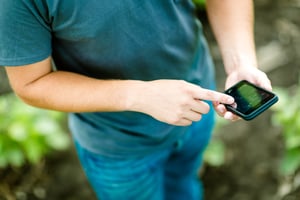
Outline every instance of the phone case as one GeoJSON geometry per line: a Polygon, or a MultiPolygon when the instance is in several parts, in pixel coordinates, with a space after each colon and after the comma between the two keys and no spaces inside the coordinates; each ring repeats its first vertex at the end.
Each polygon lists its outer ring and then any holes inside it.
{"type": "Polygon", "coordinates": [[[240,112],[235,109],[229,105],[225,105],[226,109],[239,116],[245,120],[247,120],[248,121],[253,119],[269,108],[278,101],[278,97],[277,96],[273,96],[275,97],[269,101],[254,111],[249,114],[247,114],[247,115],[240,112]]]}
{"type": "Polygon", "coordinates": [[[233,96],[230,91],[234,90],[234,89],[238,90],[241,86],[246,85],[250,88],[251,86],[251,89],[263,94],[266,94],[271,97],[263,101],[261,105],[249,113],[246,114],[246,111],[245,113],[241,112],[230,105],[225,105],[226,109],[246,120],[251,120],[253,119],[269,108],[278,101],[278,96],[273,93],[255,85],[245,80],[243,80],[238,83],[227,90],[226,89],[225,93],[234,97],[234,98],[241,97],[240,95],[236,96],[233,96]]]}

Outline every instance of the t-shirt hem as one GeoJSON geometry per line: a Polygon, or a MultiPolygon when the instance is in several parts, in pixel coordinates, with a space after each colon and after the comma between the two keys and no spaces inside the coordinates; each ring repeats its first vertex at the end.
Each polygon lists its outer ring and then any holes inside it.
{"type": "Polygon", "coordinates": [[[31,64],[42,61],[43,60],[47,58],[51,55],[50,51],[49,53],[40,55],[38,56],[27,58],[20,58],[8,59],[4,59],[0,58],[0,66],[5,66],[9,67],[14,66],[19,66],[31,64]]]}

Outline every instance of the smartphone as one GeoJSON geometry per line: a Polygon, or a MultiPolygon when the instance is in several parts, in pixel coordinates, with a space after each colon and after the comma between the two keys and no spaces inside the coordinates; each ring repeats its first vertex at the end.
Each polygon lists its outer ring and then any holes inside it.
{"type": "Polygon", "coordinates": [[[227,94],[231,96],[235,99],[235,103],[231,105],[226,104],[225,106],[228,111],[230,111],[235,114],[246,120],[251,120],[269,108],[278,101],[278,96],[273,93],[255,85],[245,80],[242,80],[230,88],[225,91],[225,94],[227,94]]]}

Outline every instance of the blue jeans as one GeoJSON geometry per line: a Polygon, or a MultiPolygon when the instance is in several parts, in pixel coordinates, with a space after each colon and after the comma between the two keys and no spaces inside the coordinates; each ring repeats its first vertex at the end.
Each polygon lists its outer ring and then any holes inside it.
{"type": "Polygon", "coordinates": [[[202,160],[202,154],[209,140],[214,123],[214,113],[210,112],[209,114],[205,115],[201,121],[192,125],[184,137],[168,149],[140,157],[119,159],[106,157],[101,155],[90,152],[82,147],[75,140],[76,149],[81,163],[86,175],[94,190],[98,198],[102,200],[168,200],[201,200],[203,195],[202,186],[197,173],[202,160]]]}

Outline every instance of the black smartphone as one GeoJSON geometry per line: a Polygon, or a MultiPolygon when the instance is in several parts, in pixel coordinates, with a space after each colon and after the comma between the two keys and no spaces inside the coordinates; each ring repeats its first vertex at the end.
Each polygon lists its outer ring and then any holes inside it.
{"type": "Polygon", "coordinates": [[[231,105],[225,105],[226,109],[246,120],[250,120],[256,117],[260,114],[266,110],[278,101],[278,96],[273,93],[255,85],[245,80],[239,82],[230,88],[225,91],[225,93],[231,96],[235,99],[235,103],[231,105]]]}

